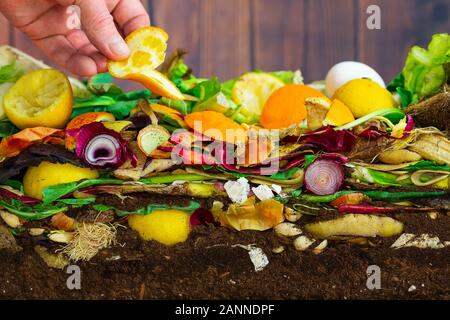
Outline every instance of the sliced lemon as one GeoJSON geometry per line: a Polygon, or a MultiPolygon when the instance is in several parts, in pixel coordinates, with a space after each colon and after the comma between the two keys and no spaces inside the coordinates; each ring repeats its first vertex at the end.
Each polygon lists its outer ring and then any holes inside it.
{"type": "Polygon", "coordinates": [[[232,90],[232,97],[235,103],[242,106],[241,113],[247,116],[254,115],[258,117],[261,115],[264,105],[272,94],[277,90],[285,85],[285,83],[271,74],[259,72],[251,72],[243,75],[237,80],[232,90]]]}
{"type": "Polygon", "coordinates": [[[72,112],[72,89],[69,80],[62,72],[52,69],[42,69],[27,73],[12,86],[6,94],[3,103],[4,108],[6,115],[12,123],[21,129],[36,127],[41,126],[55,128],[64,128],[72,112]]]}
{"type": "Polygon", "coordinates": [[[136,81],[142,84],[154,93],[175,100],[183,100],[184,96],[172,82],[164,75],[155,69],[161,65],[165,61],[167,47],[168,35],[163,29],[155,27],[145,27],[135,31],[127,36],[125,40],[130,49],[130,55],[128,59],[120,61],[108,61],[108,70],[116,78],[132,80],[136,81]]]}
{"type": "Polygon", "coordinates": [[[336,126],[341,126],[351,122],[355,120],[355,119],[350,109],[343,103],[339,99],[334,99],[323,123],[326,127],[327,125],[336,126]]]}
{"type": "Polygon", "coordinates": [[[137,138],[138,145],[142,152],[148,156],[161,145],[166,142],[170,139],[170,133],[164,128],[158,125],[150,125],[140,131],[137,138]]]}

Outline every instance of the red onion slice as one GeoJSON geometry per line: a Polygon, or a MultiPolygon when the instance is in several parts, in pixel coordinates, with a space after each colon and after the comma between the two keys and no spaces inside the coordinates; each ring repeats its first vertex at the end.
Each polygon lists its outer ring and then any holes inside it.
{"type": "Polygon", "coordinates": [[[137,166],[137,160],[136,156],[128,147],[128,142],[122,138],[120,134],[112,130],[108,129],[100,122],[95,122],[76,129],[67,131],[66,134],[75,138],[77,142],[76,149],[77,157],[81,159],[93,168],[109,168],[114,169],[118,168],[125,163],[126,160],[130,159],[133,166],[137,166]]]}
{"type": "Polygon", "coordinates": [[[106,134],[102,134],[94,137],[88,143],[85,148],[85,161],[92,166],[96,166],[103,167],[111,163],[115,163],[118,156],[118,152],[120,152],[120,145],[116,139],[106,134]]]}
{"type": "Polygon", "coordinates": [[[314,194],[319,195],[330,195],[335,193],[341,189],[344,183],[345,175],[345,171],[342,165],[334,161],[325,159],[320,159],[316,161],[307,167],[305,174],[304,183],[306,189],[314,194]]]}

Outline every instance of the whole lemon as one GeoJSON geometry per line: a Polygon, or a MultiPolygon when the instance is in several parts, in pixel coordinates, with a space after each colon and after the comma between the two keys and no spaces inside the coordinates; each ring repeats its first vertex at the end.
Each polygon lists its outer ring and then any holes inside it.
{"type": "Polygon", "coordinates": [[[138,232],[142,239],[149,241],[150,240],[154,240],[165,245],[169,246],[186,241],[190,232],[190,225],[189,223],[190,215],[185,212],[177,210],[157,210],[147,215],[131,215],[128,220],[129,226],[134,230],[138,232]]]}
{"type": "Polygon", "coordinates": [[[396,107],[396,103],[391,93],[377,83],[369,79],[356,79],[348,82],[339,88],[334,95],[332,99],[337,99],[344,103],[352,112],[355,117],[359,118],[377,110],[396,107]]]}
{"type": "Polygon", "coordinates": [[[98,178],[99,174],[98,172],[87,168],[78,167],[71,164],[55,164],[48,162],[42,162],[38,167],[30,167],[25,174],[23,181],[25,195],[38,199],[42,199],[43,195],[42,193],[44,189],[50,186],[71,182],[75,182],[86,179],[93,179],[98,178]]]}

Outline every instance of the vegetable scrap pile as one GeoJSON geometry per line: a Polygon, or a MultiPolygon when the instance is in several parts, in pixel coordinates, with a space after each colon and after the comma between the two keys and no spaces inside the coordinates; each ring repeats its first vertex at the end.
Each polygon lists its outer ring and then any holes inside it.
{"type": "MultiPolygon", "coordinates": [[[[108,62],[109,73],[99,74],[83,82],[68,78],[60,71],[48,68],[9,46],[1,48],[0,86],[0,214],[13,236],[29,234],[45,245],[58,244],[59,251],[52,253],[42,246],[35,250],[52,267],[62,267],[70,261],[90,260],[101,250],[117,243],[116,235],[124,225],[135,230],[144,241],[156,241],[169,246],[186,241],[192,229],[199,225],[207,224],[244,232],[248,230],[265,231],[273,229],[280,237],[293,238],[292,245],[299,251],[312,250],[320,254],[333,240],[375,237],[405,238],[403,223],[395,219],[396,214],[446,214],[449,210],[450,142],[446,132],[450,110],[448,87],[450,55],[450,35],[436,34],[427,49],[412,47],[401,74],[387,86],[378,73],[367,65],[357,62],[344,62],[332,67],[324,81],[304,85],[301,71],[250,72],[223,83],[216,78],[198,78],[184,61],[185,51],[179,50],[169,59],[165,59],[168,36],[161,28],[149,27],[133,32],[126,40],[132,53],[127,60],[108,62]],[[124,199],[144,193],[160,195],[161,202],[131,210],[96,201],[105,194],[124,199]],[[114,78],[137,81],[146,87],[140,91],[126,92],[113,82],[114,78]],[[167,200],[175,196],[185,197],[187,202],[177,205],[167,200]]],[[[442,239],[442,247],[448,246],[450,239],[442,239]]]]}

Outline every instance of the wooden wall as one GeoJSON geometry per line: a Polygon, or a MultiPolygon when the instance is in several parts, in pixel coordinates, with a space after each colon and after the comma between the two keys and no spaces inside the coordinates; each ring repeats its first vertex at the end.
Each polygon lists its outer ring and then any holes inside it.
{"type": "MultiPolygon", "coordinates": [[[[153,24],[165,28],[170,34],[170,50],[182,46],[190,51],[188,61],[196,73],[202,76],[218,75],[223,80],[236,76],[245,71],[257,68],[266,70],[289,69],[301,68],[307,80],[323,79],[327,71],[334,63],[344,60],[358,60],[370,64],[382,74],[387,82],[400,70],[409,47],[414,44],[426,45],[433,33],[450,31],[450,0],[149,0],[144,2],[150,13],[153,24]],[[367,7],[373,3],[381,7],[381,30],[370,30],[366,27],[367,7]]],[[[37,57],[44,57],[24,35],[10,26],[4,18],[0,16],[0,44],[9,43],[37,57]]]]}

